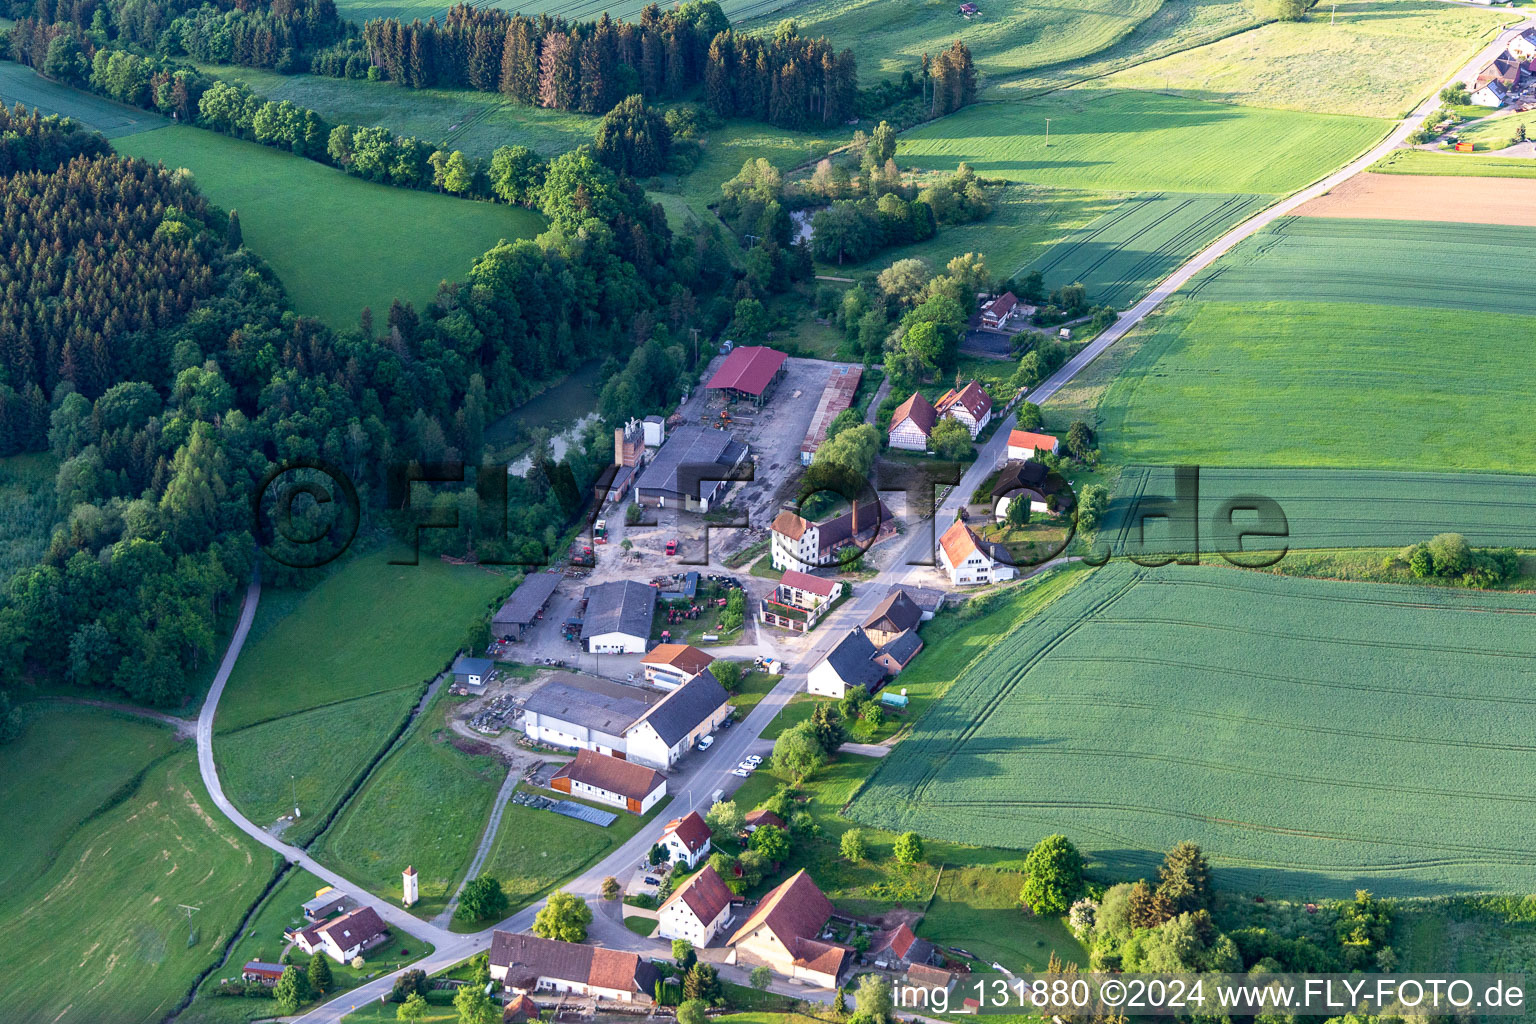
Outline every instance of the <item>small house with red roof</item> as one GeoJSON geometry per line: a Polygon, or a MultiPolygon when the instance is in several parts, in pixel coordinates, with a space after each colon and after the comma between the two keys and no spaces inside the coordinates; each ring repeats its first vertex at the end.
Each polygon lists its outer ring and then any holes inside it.
{"type": "Polygon", "coordinates": [[[668,851],[672,863],[682,862],[691,870],[709,853],[711,845],[711,833],[702,816],[696,811],[692,811],[685,817],[668,821],[659,843],[668,851]]]}
{"type": "Polygon", "coordinates": [[[950,389],[933,407],[941,418],[952,418],[963,424],[974,440],[992,419],[992,402],[990,397],[977,381],[973,380],[960,389],[950,389]]]}
{"type": "Polygon", "coordinates": [[[933,428],[939,418],[934,406],[921,394],[915,392],[892,413],[888,433],[888,443],[891,448],[915,451],[925,451],[933,428]]]}
{"type": "Polygon", "coordinates": [[[872,939],[866,955],[874,965],[882,969],[904,969],[910,965],[931,964],[936,951],[931,943],[918,937],[905,922],[877,934],[872,939]]]}
{"type": "Polygon", "coordinates": [[[981,326],[996,330],[1004,329],[1016,317],[1024,315],[1024,310],[1028,308],[1020,303],[1012,292],[1008,291],[999,296],[992,298],[982,305],[980,312],[981,326]]]}
{"type": "Polygon", "coordinates": [[[684,881],[659,908],[656,935],[668,939],[686,939],[698,948],[705,948],[726,925],[730,917],[733,895],[723,879],[712,866],[706,865],[703,869],[684,881]]]}
{"type": "Polygon", "coordinates": [[[1059,439],[1052,435],[1017,429],[1010,430],[1007,446],[1007,456],[1009,460],[1021,462],[1035,457],[1038,452],[1056,453],[1060,446],[1059,439]]]}
{"type": "Polygon", "coordinates": [[[771,596],[763,598],[760,602],[759,620],[767,625],[802,633],[810,631],[845,592],[845,584],[839,580],[814,576],[794,570],[786,570],[771,596]]]}
{"type": "Polygon", "coordinates": [[[959,586],[974,585],[1011,580],[1017,572],[1001,546],[983,540],[963,521],[957,519],[939,540],[939,568],[949,576],[952,583],[959,586]]]}

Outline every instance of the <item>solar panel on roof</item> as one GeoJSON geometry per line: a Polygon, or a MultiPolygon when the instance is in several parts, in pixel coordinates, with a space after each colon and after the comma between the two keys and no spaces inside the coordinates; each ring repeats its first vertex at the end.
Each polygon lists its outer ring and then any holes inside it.
{"type": "Polygon", "coordinates": [[[570,801],[553,801],[550,809],[557,813],[603,827],[609,826],[617,819],[617,815],[612,813],[603,811],[570,801]]]}

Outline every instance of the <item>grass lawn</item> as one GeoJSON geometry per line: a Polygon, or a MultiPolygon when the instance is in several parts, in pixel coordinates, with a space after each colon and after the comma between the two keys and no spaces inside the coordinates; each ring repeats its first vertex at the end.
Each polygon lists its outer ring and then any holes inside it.
{"type": "Polygon", "coordinates": [[[836,47],[851,47],[859,58],[861,75],[872,81],[917,68],[923,55],[941,52],[957,38],[963,40],[972,52],[979,71],[985,75],[1003,75],[1084,57],[1099,52],[1123,38],[1160,7],[1160,0],[1082,0],[1076,3],[1043,5],[1022,0],[1002,0],[984,5],[980,15],[970,20],[959,17],[954,5],[935,0],[892,3],[887,0],[800,0],[776,7],[760,17],[745,22],[745,28],[769,31],[784,18],[794,18],[803,34],[829,37],[836,47]]]}
{"type": "Polygon", "coordinates": [[[1370,169],[1375,172],[1438,176],[1444,175],[1490,177],[1536,178],[1536,162],[1527,158],[1505,157],[1482,157],[1475,155],[1445,155],[1419,150],[1399,149],[1391,152],[1370,169]]]}
{"type": "Polygon", "coordinates": [[[744,719],[757,705],[783,678],[782,674],[771,674],[753,671],[749,663],[737,690],[730,695],[730,703],[736,707],[738,719],[744,719]]]}
{"type": "Polygon", "coordinates": [[[0,62],[0,101],[10,108],[19,102],[29,107],[36,107],[44,113],[70,117],[96,130],[111,140],[135,133],[149,131],[170,124],[157,114],[131,107],[46,79],[28,67],[6,60],[0,62]]]}
{"type": "MultiPolygon", "coordinates": [[[[200,1024],[218,1024],[268,1018],[273,1013],[271,1001],[219,996],[215,993],[222,978],[238,978],[240,965],[252,959],[277,963],[287,943],[282,936],[285,929],[302,924],[301,904],[328,884],[301,868],[292,868],[262,902],[231,949],[227,964],[204,983],[187,1015],[200,1024]]],[[[432,946],[396,929],[390,941],[367,952],[362,969],[331,962],[333,980],[332,995],[339,990],[349,989],[381,971],[391,971],[434,951],[432,946]]],[[[295,948],[295,963],[303,969],[309,958],[295,948]]]]}
{"type": "Polygon", "coordinates": [[[979,103],[900,136],[897,160],[918,169],[953,170],[962,161],[970,162],[980,175],[1070,188],[1235,193],[1287,193],[1305,185],[1352,158],[1386,133],[1387,122],[1369,118],[1246,107],[1145,92],[1073,89],[1024,102],[979,103]],[[1051,119],[1049,148],[1045,145],[1046,117],[1051,119]]]}
{"type": "Polygon", "coordinates": [[[659,925],[659,921],[655,919],[632,916],[624,918],[624,924],[627,929],[640,936],[647,937],[651,935],[659,925]]]}
{"type": "Polygon", "coordinates": [[[719,200],[721,184],[737,175],[746,161],[764,158],[783,171],[819,158],[832,150],[851,141],[854,129],[843,126],[829,126],[825,132],[797,131],[745,120],[731,120],[724,127],[709,132],[704,142],[702,158],[694,170],[682,178],[667,176],[659,179],[656,191],[678,195],[701,219],[711,220],[715,217],[708,207],[719,200]]]}
{"type": "MultiPolygon", "coordinates": [[[[7,887],[0,903],[0,942],[13,951],[6,977],[6,1019],[18,1021],[160,1020],[179,1003],[200,972],[216,963],[229,936],[272,875],[275,858],[218,815],[201,784],[194,755],[188,749],[157,762],[135,790],[123,790],[121,802],[87,820],[52,851],[46,872],[7,887]],[[182,904],[199,908],[189,925],[182,904]],[[88,975],[78,975],[82,963],[92,965],[88,975]]],[[[48,789],[35,788],[38,811],[21,834],[31,833],[31,821],[55,819],[47,843],[59,839],[59,819],[43,805],[57,796],[76,815],[86,805],[68,792],[72,785],[106,786],[79,769],[90,762],[70,762],[70,781],[48,789]]],[[[24,767],[28,778],[63,772],[35,758],[24,767]]],[[[141,757],[153,751],[118,746],[124,756],[141,757]]],[[[113,722],[120,730],[135,731],[129,723],[113,722]]],[[[21,772],[7,769],[5,778],[16,779],[21,772]]]]}
{"type": "MultiPolygon", "coordinates": [[[[618,819],[606,828],[567,817],[509,802],[505,809],[498,833],[482,872],[500,880],[510,902],[509,913],[530,904],[606,855],[666,811],[670,797],[665,798],[642,817],[609,806],[593,803],[589,805],[618,814],[618,819]]],[[[570,797],[538,791],[564,800],[570,797]]],[[[484,926],[482,922],[471,927],[473,931],[484,926]]],[[[455,930],[462,928],[456,921],[455,930]]]]}
{"type": "Polygon", "coordinates": [[[599,117],[514,104],[499,93],[448,89],[409,89],[389,83],[325,77],[307,74],[284,75],[270,70],[199,63],[200,69],[226,80],[243,82],[268,99],[291,102],[318,111],[329,123],[387,127],[398,134],[462,150],[466,155],[487,158],[501,145],[526,145],[547,159],[593,140],[599,117]]]}
{"type": "Polygon", "coordinates": [[[1304,22],[1273,22],[1214,43],[1119,72],[1104,81],[1105,87],[1163,90],[1195,98],[1258,106],[1390,118],[1402,116],[1452,75],[1511,18],[1509,12],[1481,10],[1447,4],[1425,4],[1417,0],[1342,0],[1336,5],[1318,6],[1304,22]]]}
{"type": "Polygon", "coordinates": [[[263,592],[257,622],[231,676],[215,724],[220,733],[344,699],[403,688],[416,688],[440,672],[469,635],[476,622],[514,588],[509,578],[468,567],[452,566],[424,557],[419,565],[389,565],[389,559],[406,557],[406,549],[393,547],[350,559],[311,590],[301,593],[263,592]]]}
{"type": "Polygon", "coordinates": [[[370,891],[396,901],[401,897],[401,872],[408,863],[418,870],[421,901],[409,909],[420,918],[431,919],[447,905],[477,848],[506,768],[497,757],[464,753],[453,744],[444,717],[452,699],[441,689],[402,743],[381,764],[324,837],[317,855],[346,877],[357,880],[370,891]]]}
{"type": "Polygon", "coordinates": [[[1066,960],[1086,965],[1087,955],[1060,918],[1038,918],[1019,907],[1019,895],[1024,879],[1022,854],[1017,861],[981,867],[947,865],[918,933],[938,946],[963,948],[977,955],[985,965],[995,961],[1008,966],[1021,965],[1043,972],[1053,951],[1066,960]]]}
{"type": "Polygon", "coordinates": [[[0,506],[7,510],[0,524],[0,585],[7,581],[19,570],[39,563],[46,551],[54,523],[55,493],[53,485],[59,462],[50,452],[19,454],[0,458],[0,506]]]}
{"type": "Polygon", "coordinates": [[[114,145],[123,153],[191,170],[202,193],[224,209],[239,209],[245,244],[263,256],[281,278],[296,308],[338,327],[354,325],[364,306],[382,314],[396,297],[424,306],[435,296],[439,282],[464,278],[474,260],[501,240],[533,236],[543,229],[543,219],[530,210],[371,183],[290,153],[187,126],[175,125],[115,140],[114,145]]]}
{"type": "Polygon", "coordinates": [[[1536,607],[1530,596],[1291,579],[1238,570],[1191,567],[1145,570],[1118,561],[1090,576],[973,662],[938,705],[877,769],[855,799],[850,814],[881,827],[1026,849],[1045,834],[1064,831],[1109,877],[1142,876],[1179,839],[1199,842],[1231,890],[1279,894],[1346,895],[1364,884],[1384,896],[1484,890],[1531,891],[1536,865],[1519,838],[1530,786],[1528,747],[1517,741],[1535,723],[1522,668],[1536,647],[1526,622],[1536,607]]]}

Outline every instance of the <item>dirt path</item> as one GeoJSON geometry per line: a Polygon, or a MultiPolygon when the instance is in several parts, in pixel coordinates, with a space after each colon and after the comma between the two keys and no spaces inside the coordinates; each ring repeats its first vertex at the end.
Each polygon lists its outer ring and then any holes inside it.
{"type": "Polygon", "coordinates": [[[41,703],[64,704],[98,708],[117,712],[158,722],[172,727],[178,740],[185,740],[195,738],[197,721],[179,717],[130,704],[93,699],[64,696],[47,696],[37,699],[41,703]]]}

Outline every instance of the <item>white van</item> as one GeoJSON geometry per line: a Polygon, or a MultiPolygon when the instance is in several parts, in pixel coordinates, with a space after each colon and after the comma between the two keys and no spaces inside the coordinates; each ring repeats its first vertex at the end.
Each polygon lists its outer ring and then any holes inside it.
{"type": "Polygon", "coordinates": [[[697,747],[700,751],[706,750],[710,748],[715,740],[712,734],[704,737],[698,742],[697,747]]]}

